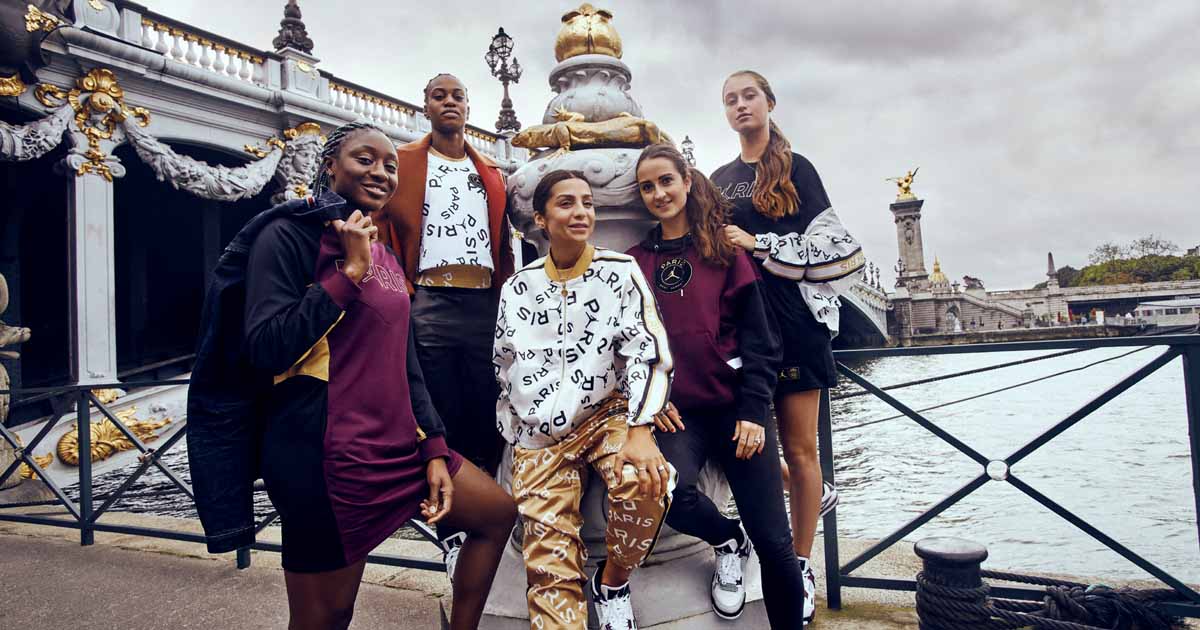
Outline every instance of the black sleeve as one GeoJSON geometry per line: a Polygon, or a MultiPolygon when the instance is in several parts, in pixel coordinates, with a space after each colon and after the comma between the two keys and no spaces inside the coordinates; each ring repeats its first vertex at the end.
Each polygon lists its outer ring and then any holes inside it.
{"type": "Polygon", "coordinates": [[[781,338],[773,318],[767,311],[762,296],[762,281],[756,279],[740,287],[734,297],[737,335],[740,355],[742,359],[742,380],[737,403],[738,419],[748,420],[763,425],[767,423],[769,410],[778,378],[778,370],[783,359],[781,338]]]}
{"type": "Polygon", "coordinates": [[[252,366],[275,376],[285,372],[318,342],[339,319],[348,303],[357,297],[358,287],[340,272],[324,284],[313,282],[317,241],[308,242],[299,225],[286,220],[281,220],[267,225],[256,239],[251,249],[246,269],[245,350],[252,366]]]}
{"type": "Polygon", "coordinates": [[[807,214],[811,215],[809,219],[831,207],[831,203],[820,177],[812,163],[802,155],[793,153],[792,181],[797,191],[803,207],[807,207],[807,214]]]}
{"type": "Polygon", "coordinates": [[[416,421],[418,425],[427,438],[445,435],[445,426],[432,402],[423,377],[423,373],[418,360],[413,329],[410,322],[406,358],[407,374],[412,407],[416,421]]]}

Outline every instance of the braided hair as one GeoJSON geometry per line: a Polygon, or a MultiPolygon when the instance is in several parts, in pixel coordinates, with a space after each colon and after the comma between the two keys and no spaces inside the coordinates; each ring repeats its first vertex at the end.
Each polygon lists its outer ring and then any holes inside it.
{"type": "Polygon", "coordinates": [[[461,85],[461,80],[455,75],[448,73],[439,73],[430,79],[427,83],[423,91],[424,98],[427,102],[434,82],[443,77],[450,77],[460,82],[461,85]]]}
{"type": "Polygon", "coordinates": [[[329,188],[329,171],[326,167],[327,161],[336,158],[345,140],[356,133],[365,130],[371,130],[386,134],[381,128],[371,123],[363,121],[352,121],[333,130],[329,135],[318,159],[317,174],[311,187],[313,198],[318,198],[329,188]]]}

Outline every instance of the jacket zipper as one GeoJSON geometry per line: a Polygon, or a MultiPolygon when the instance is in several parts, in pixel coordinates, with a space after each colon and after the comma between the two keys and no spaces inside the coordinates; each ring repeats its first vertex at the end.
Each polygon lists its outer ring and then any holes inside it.
{"type": "Polygon", "coordinates": [[[559,348],[561,369],[558,389],[556,391],[554,401],[552,405],[550,418],[551,426],[558,410],[558,406],[562,390],[565,386],[566,374],[565,349],[567,321],[566,300],[568,293],[566,281],[562,281],[560,294],[561,298],[560,319],[560,344],[559,348]]]}

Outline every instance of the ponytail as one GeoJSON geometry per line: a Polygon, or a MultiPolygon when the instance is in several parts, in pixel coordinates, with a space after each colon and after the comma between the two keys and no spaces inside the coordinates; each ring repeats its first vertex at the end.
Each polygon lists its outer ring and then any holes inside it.
{"type": "MultiPolygon", "coordinates": [[[[760,213],[773,219],[777,219],[798,213],[799,195],[791,178],[792,162],[792,155],[790,143],[772,119],[769,123],[769,139],[766,149],[755,167],[756,181],[752,197],[753,204],[760,213]]],[[[773,107],[776,103],[777,99],[768,81],[760,73],[750,70],[744,70],[733,73],[730,77],[743,75],[752,77],[773,107]]]]}

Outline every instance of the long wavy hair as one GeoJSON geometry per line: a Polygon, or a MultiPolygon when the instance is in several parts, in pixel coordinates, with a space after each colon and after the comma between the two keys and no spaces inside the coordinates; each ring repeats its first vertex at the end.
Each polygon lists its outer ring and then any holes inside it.
{"type": "MultiPolygon", "coordinates": [[[[761,214],[776,219],[796,214],[799,204],[799,195],[791,179],[792,159],[791,145],[774,121],[769,120],[769,139],[766,149],[756,165],[756,182],[752,197],[753,204],[761,214]]],[[[776,96],[766,78],[754,70],[741,70],[730,75],[725,81],[737,76],[748,76],[752,78],[774,108],[777,102],[776,96]]]]}
{"type": "Polygon", "coordinates": [[[697,169],[688,167],[684,158],[676,148],[669,144],[657,144],[644,148],[634,170],[647,160],[661,158],[669,161],[681,179],[686,175],[690,177],[692,184],[684,209],[691,231],[693,241],[703,260],[720,267],[727,267],[732,264],[737,253],[736,248],[724,238],[723,228],[730,221],[733,206],[707,177],[697,169]]]}

